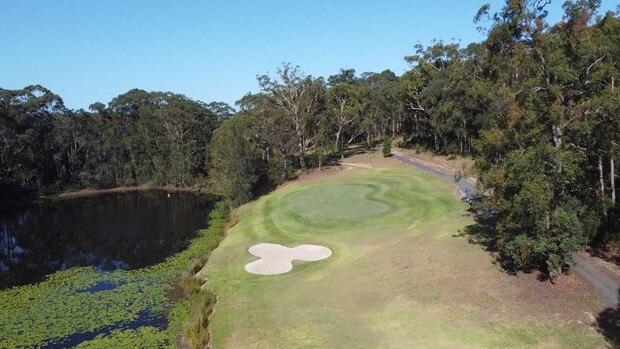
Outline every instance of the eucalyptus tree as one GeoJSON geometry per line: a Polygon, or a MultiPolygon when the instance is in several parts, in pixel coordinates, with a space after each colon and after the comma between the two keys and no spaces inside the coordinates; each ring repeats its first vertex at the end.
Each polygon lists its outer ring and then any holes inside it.
{"type": "MultiPolygon", "coordinates": [[[[561,71],[564,78],[561,96],[564,100],[566,119],[570,121],[563,130],[565,139],[573,149],[586,159],[584,170],[585,180],[579,196],[591,207],[596,208],[601,227],[595,239],[602,241],[618,237],[618,209],[616,205],[616,166],[619,125],[618,120],[620,95],[616,86],[616,81],[619,74],[618,58],[620,53],[620,20],[610,13],[599,19],[595,19],[598,1],[567,2],[564,6],[566,13],[564,23],[556,27],[554,32],[561,43],[561,47],[566,58],[561,66],[553,68],[561,71]]],[[[591,228],[587,234],[592,235],[591,228]]]]}
{"type": "Polygon", "coordinates": [[[253,122],[251,118],[245,115],[241,114],[223,122],[221,126],[215,131],[208,148],[210,161],[210,177],[214,184],[215,189],[229,200],[232,205],[237,205],[251,200],[254,196],[259,180],[258,168],[261,168],[260,157],[252,143],[250,130],[253,122]]]}
{"type": "Polygon", "coordinates": [[[420,45],[416,46],[416,54],[405,58],[413,67],[403,78],[406,88],[405,102],[407,111],[412,115],[411,128],[415,143],[429,145],[437,152],[466,154],[472,152],[473,139],[477,136],[480,125],[477,120],[482,114],[491,98],[489,85],[483,83],[485,76],[481,73],[480,50],[475,44],[463,49],[456,43],[446,44],[439,42],[432,46],[425,48],[420,45]]]}
{"type": "Polygon", "coordinates": [[[263,94],[248,94],[241,99],[237,104],[242,108],[238,115],[244,115],[251,118],[254,122],[247,124],[251,133],[251,142],[261,155],[262,160],[267,164],[267,172],[265,175],[268,181],[278,184],[286,180],[291,178],[294,168],[295,157],[298,150],[295,129],[286,112],[274,105],[269,97],[263,94]]]}
{"type": "Polygon", "coordinates": [[[386,70],[380,73],[368,72],[363,73],[358,81],[360,85],[359,90],[360,108],[362,115],[362,119],[361,126],[364,130],[366,134],[366,143],[369,148],[373,139],[379,138],[391,131],[393,137],[395,137],[395,133],[401,130],[401,126],[403,115],[405,85],[391,70],[386,70]]]}
{"type": "Polygon", "coordinates": [[[298,67],[294,67],[289,64],[284,64],[278,70],[276,79],[266,75],[259,76],[258,80],[262,90],[265,94],[271,98],[273,104],[285,112],[288,119],[294,128],[298,145],[297,155],[299,160],[299,164],[302,170],[306,169],[305,157],[308,150],[313,148],[320,115],[323,108],[323,97],[325,90],[325,82],[321,79],[315,79],[302,73],[298,67]]]}
{"type": "MultiPolygon", "coordinates": [[[[599,1],[569,1],[565,3],[566,21],[550,28],[545,22],[547,1],[520,0],[507,2],[503,9],[493,16],[494,25],[490,28],[486,44],[489,56],[490,78],[498,82],[499,97],[492,107],[494,114],[493,126],[483,131],[478,144],[477,164],[483,185],[493,191],[493,202],[499,209],[498,228],[502,250],[520,267],[535,265],[543,267],[551,277],[557,276],[563,265],[570,262],[570,253],[582,248],[600,224],[601,205],[594,202],[593,197],[603,195],[604,187],[592,192],[593,176],[589,174],[590,169],[598,167],[602,179],[601,158],[602,154],[591,146],[598,143],[591,137],[596,125],[601,125],[602,108],[592,108],[602,89],[612,90],[607,82],[611,80],[607,57],[611,57],[609,49],[597,46],[592,24],[599,1]]],[[[478,15],[489,10],[485,6],[478,15]]]]}
{"type": "Polygon", "coordinates": [[[214,114],[216,115],[218,121],[223,121],[231,118],[235,113],[235,109],[227,103],[221,102],[213,102],[206,104],[206,108],[214,114]]]}
{"type": "Polygon", "coordinates": [[[53,156],[58,178],[57,183],[58,188],[65,187],[80,187],[90,185],[94,183],[91,173],[100,159],[98,157],[98,145],[100,129],[94,119],[94,114],[81,110],[76,111],[67,111],[63,114],[55,115],[53,120],[52,141],[53,156]]]}
{"type": "Polygon", "coordinates": [[[53,128],[53,120],[55,115],[65,110],[63,102],[61,98],[40,85],[32,85],[19,90],[12,90],[0,89],[0,189],[8,194],[26,191],[43,191],[56,180],[56,171],[53,161],[53,153],[51,147],[51,132],[53,128]]]}
{"type": "Polygon", "coordinates": [[[362,121],[362,86],[350,81],[338,83],[330,88],[327,92],[326,97],[329,118],[333,126],[334,142],[335,148],[343,159],[344,156],[344,150],[361,135],[366,131],[361,127],[362,121]]]}

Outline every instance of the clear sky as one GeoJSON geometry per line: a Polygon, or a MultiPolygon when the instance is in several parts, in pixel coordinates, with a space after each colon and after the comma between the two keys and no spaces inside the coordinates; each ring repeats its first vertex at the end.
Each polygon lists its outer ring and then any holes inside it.
{"type": "MultiPolygon", "coordinates": [[[[132,88],[139,88],[150,91],[170,91],[203,101],[223,101],[232,104],[246,93],[258,91],[256,75],[275,71],[282,62],[292,62],[308,74],[327,77],[342,68],[354,68],[357,72],[391,70],[400,75],[408,68],[402,57],[413,53],[413,45],[419,42],[427,46],[434,39],[459,39],[465,44],[483,39],[472,20],[478,8],[485,3],[491,3],[493,9],[500,10],[503,0],[456,0],[440,1],[418,0],[269,0],[187,1],[131,0],[3,0],[0,9],[0,88],[16,89],[31,84],[40,84],[59,94],[69,108],[86,108],[95,101],[106,103],[112,98],[132,88]]],[[[561,19],[561,0],[553,0],[550,21],[561,19]]],[[[603,0],[602,11],[616,8],[618,0],[603,0]]]]}

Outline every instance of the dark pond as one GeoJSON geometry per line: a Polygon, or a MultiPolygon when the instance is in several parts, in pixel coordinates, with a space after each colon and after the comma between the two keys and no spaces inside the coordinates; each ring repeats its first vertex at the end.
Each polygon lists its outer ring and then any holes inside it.
{"type": "Polygon", "coordinates": [[[53,272],[77,266],[93,266],[102,271],[142,268],[162,261],[167,257],[184,249],[195,235],[196,230],[207,226],[209,213],[213,203],[212,196],[186,192],[138,191],[123,193],[111,193],[45,202],[0,210],[0,289],[15,285],[20,285],[40,281],[53,272]]]}

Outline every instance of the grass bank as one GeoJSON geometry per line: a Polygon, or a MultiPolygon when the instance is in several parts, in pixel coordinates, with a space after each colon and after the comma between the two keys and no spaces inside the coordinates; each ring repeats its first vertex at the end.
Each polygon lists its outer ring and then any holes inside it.
{"type": "Polygon", "coordinates": [[[592,317],[602,307],[592,290],[575,278],[567,277],[552,285],[537,281],[534,275],[509,276],[492,263],[493,257],[457,234],[473,221],[452,184],[399,164],[397,160],[383,159],[376,155],[360,155],[347,159],[341,171],[326,171],[324,175],[312,176],[290,183],[244,207],[239,214],[238,221],[211,256],[201,274],[208,279],[206,285],[218,294],[218,304],[210,319],[214,348],[547,348],[596,348],[606,344],[604,338],[591,327],[592,317]],[[246,252],[249,247],[261,242],[276,243],[291,247],[301,244],[316,244],[329,247],[334,254],[323,261],[296,263],[291,273],[272,276],[263,276],[246,273],[243,266],[257,258],[246,252]]]}

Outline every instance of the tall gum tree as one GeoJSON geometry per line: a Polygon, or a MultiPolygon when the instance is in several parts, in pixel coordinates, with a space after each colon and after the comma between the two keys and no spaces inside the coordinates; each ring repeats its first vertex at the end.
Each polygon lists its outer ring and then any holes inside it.
{"type": "MultiPolygon", "coordinates": [[[[498,129],[494,134],[488,131],[482,136],[481,157],[496,157],[494,161],[482,160],[477,162],[482,171],[495,174],[489,177],[483,176],[483,184],[494,192],[494,202],[499,207],[498,229],[503,250],[521,268],[532,264],[541,266],[552,279],[560,274],[561,268],[572,259],[570,253],[583,247],[586,241],[585,228],[580,219],[587,205],[579,198],[578,170],[586,158],[569,148],[565,139],[565,130],[582,116],[568,111],[572,102],[563,85],[572,78],[567,72],[566,57],[546,22],[548,0],[513,0],[507,2],[500,12],[494,14],[492,18],[494,25],[489,29],[486,45],[488,51],[491,76],[506,87],[507,99],[503,109],[496,117],[505,119],[503,128],[498,129]],[[490,154],[484,150],[488,145],[484,141],[496,142],[495,150],[501,149],[500,153],[490,154]],[[483,168],[494,162],[496,169],[483,168]]],[[[488,7],[483,7],[477,17],[488,11],[488,7]]]]}
{"type": "Polygon", "coordinates": [[[308,150],[314,148],[316,132],[322,107],[322,96],[324,95],[325,85],[321,79],[315,79],[302,73],[298,67],[294,67],[287,63],[277,70],[277,78],[273,78],[267,75],[258,76],[258,81],[263,92],[270,97],[276,106],[286,112],[286,114],[294,128],[298,145],[298,154],[299,164],[302,170],[306,169],[305,157],[308,150]]]}
{"type": "Polygon", "coordinates": [[[341,159],[344,158],[344,149],[365,132],[360,126],[361,124],[362,109],[361,102],[361,86],[350,82],[343,82],[331,87],[328,91],[326,98],[329,112],[334,123],[334,141],[336,149],[340,153],[341,159]]]}

